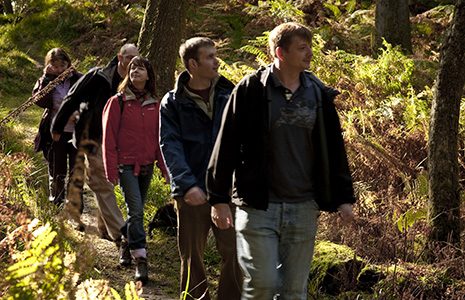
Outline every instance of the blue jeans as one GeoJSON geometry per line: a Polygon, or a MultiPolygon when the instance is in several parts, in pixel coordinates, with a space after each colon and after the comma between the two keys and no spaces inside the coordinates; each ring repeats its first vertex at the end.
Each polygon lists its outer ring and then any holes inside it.
{"type": "Polygon", "coordinates": [[[131,250],[142,249],[146,249],[146,235],[143,222],[144,218],[144,206],[148,189],[150,184],[153,173],[153,164],[146,166],[146,172],[137,176],[133,175],[134,169],[134,165],[125,165],[120,168],[120,184],[127,207],[127,213],[128,217],[122,230],[123,235],[128,238],[129,247],[131,250]]]}
{"type": "Polygon", "coordinates": [[[237,238],[237,245],[238,259],[244,275],[244,281],[242,299],[266,300],[275,299],[307,299],[307,291],[308,277],[313,254],[319,211],[318,206],[314,200],[298,203],[269,203],[268,210],[264,211],[248,207],[237,207],[236,212],[235,223],[237,238]]]}

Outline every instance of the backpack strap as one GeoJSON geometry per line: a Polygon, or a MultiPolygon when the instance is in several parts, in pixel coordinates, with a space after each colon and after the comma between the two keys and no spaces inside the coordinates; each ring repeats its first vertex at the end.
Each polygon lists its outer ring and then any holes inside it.
{"type": "Polygon", "coordinates": [[[120,108],[120,112],[122,116],[122,114],[124,109],[124,105],[123,100],[122,93],[117,93],[118,101],[120,108]]]}

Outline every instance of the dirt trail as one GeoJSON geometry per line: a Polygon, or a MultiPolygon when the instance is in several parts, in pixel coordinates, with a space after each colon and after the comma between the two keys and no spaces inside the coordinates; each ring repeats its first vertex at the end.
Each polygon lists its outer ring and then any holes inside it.
{"type": "MultiPolygon", "coordinates": [[[[134,272],[134,264],[130,267],[126,268],[119,266],[118,261],[119,258],[117,246],[112,242],[99,237],[97,226],[97,212],[96,201],[93,193],[86,190],[85,197],[85,208],[82,217],[83,222],[87,225],[85,232],[91,239],[96,252],[96,264],[94,268],[105,279],[109,280],[110,286],[120,291],[120,295],[124,296],[122,292],[126,283],[133,280],[134,272]]],[[[164,274],[164,267],[159,265],[165,263],[170,263],[164,255],[168,253],[173,253],[172,248],[176,242],[174,237],[168,237],[165,239],[148,239],[149,281],[147,285],[142,288],[140,296],[148,300],[177,300],[163,290],[170,290],[173,295],[173,283],[169,281],[173,274],[164,274]],[[171,249],[171,251],[163,251],[163,247],[167,250],[171,249]]],[[[173,266],[169,272],[176,271],[178,267],[173,266]]],[[[177,263],[176,259],[171,259],[172,264],[177,263]]]]}

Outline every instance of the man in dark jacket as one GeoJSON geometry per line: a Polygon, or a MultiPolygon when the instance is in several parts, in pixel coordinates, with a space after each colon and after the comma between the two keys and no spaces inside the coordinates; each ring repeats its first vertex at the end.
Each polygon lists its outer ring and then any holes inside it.
{"type": "Polygon", "coordinates": [[[327,88],[313,75],[307,71],[312,57],[311,31],[298,23],[285,23],[276,27],[269,35],[269,48],[274,60],[272,64],[244,78],[235,88],[227,105],[208,169],[207,184],[212,220],[221,230],[235,226],[237,236],[238,258],[244,274],[243,299],[274,299],[278,294],[280,299],[307,299],[306,289],[320,210],[340,212],[345,221],[353,219],[352,205],[355,201],[350,173],[338,118],[333,101],[337,91],[327,88]],[[229,204],[231,189],[233,201],[237,206],[234,225],[229,204]]]}
{"type": "Polygon", "coordinates": [[[210,216],[210,206],[206,201],[205,176],[210,155],[220,126],[222,113],[233,86],[231,82],[218,74],[218,64],[214,42],[208,38],[197,37],[187,40],[180,48],[180,55],[187,70],[180,74],[174,90],[166,94],[161,103],[160,116],[160,138],[161,148],[170,177],[172,195],[176,200],[176,206],[178,217],[178,245],[181,261],[181,276],[180,289],[182,293],[187,287],[188,299],[210,299],[207,287],[208,286],[203,259],[209,229],[212,228],[218,250],[222,258],[222,264],[218,292],[218,299],[239,299],[242,279],[237,261],[234,229],[220,230],[213,225],[210,216]]]}
{"type": "MultiPolygon", "coordinates": [[[[102,113],[107,100],[116,93],[118,85],[126,75],[128,65],[132,58],[140,53],[134,44],[124,44],[117,55],[105,68],[94,68],[80,78],[68,93],[53,121],[51,131],[54,140],[59,140],[67,121],[74,111],[79,110],[80,114],[79,119],[75,127],[73,144],[78,148],[82,140],[90,139],[97,146],[90,150],[87,156],[88,164],[87,174],[89,186],[96,196],[99,210],[99,222],[98,227],[102,236],[108,235],[113,240],[117,242],[121,240],[121,229],[124,225],[123,215],[117,205],[113,185],[106,178],[104,170],[101,147],[102,139],[102,113]]],[[[120,263],[125,264],[130,263],[130,257],[127,250],[120,263]]]]}

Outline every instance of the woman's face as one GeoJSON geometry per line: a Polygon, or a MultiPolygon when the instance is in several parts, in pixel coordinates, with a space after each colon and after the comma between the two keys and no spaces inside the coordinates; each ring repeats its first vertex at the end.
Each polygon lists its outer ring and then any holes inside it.
{"type": "Polygon", "coordinates": [[[58,60],[50,63],[46,68],[46,73],[49,74],[55,75],[59,75],[65,71],[68,67],[68,63],[65,61],[58,60]]]}
{"type": "Polygon", "coordinates": [[[130,67],[129,76],[131,82],[134,86],[139,87],[145,87],[145,84],[148,79],[147,69],[143,66],[138,66],[134,64],[133,63],[130,67]]]}

